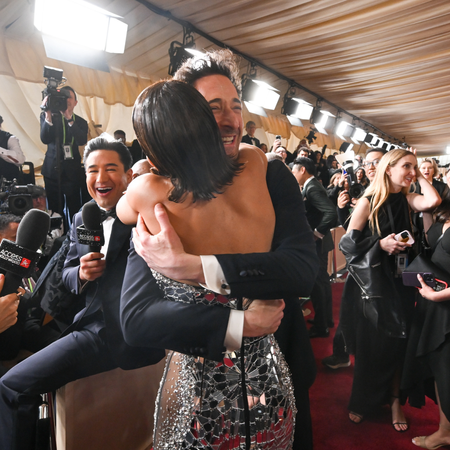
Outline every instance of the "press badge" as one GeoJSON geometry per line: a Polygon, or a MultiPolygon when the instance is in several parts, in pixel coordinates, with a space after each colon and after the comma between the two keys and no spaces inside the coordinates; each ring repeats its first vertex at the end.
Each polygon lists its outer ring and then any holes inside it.
{"type": "Polygon", "coordinates": [[[69,159],[73,159],[72,146],[70,145],[65,145],[63,146],[64,154],[64,158],[65,160],[69,159]]]}

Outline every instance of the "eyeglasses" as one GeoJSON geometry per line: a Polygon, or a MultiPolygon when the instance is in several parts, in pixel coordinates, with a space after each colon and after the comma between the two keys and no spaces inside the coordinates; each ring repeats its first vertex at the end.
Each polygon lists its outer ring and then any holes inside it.
{"type": "Polygon", "coordinates": [[[366,162],[364,165],[364,167],[370,168],[372,166],[374,168],[376,168],[378,165],[380,161],[376,159],[377,160],[375,160],[371,162],[366,162]]]}

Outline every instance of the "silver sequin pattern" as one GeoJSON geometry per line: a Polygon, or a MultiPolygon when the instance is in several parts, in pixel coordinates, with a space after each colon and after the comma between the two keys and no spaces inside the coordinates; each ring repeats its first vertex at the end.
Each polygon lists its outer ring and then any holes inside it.
{"type": "MultiPolygon", "coordinates": [[[[245,426],[242,378],[241,355],[239,351],[225,354],[221,362],[174,352],[169,353],[156,401],[155,416],[154,450],[169,449],[201,449],[216,450],[245,449],[245,426]]],[[[245,377],[250,420],[251,440],[251,449],[260,450],[286,450],[292,448],[296,410],[292,384],[288,367],[273,335],[268,335],[262,338],[244,338],[245,369],[245,377]]],[[[237,301],[210,291],[174,281],[152,270],[155,278],[166,299],[186,303],[198,303],[206,305],[220,304],[225,307],[236,309],[237,301]]]]}

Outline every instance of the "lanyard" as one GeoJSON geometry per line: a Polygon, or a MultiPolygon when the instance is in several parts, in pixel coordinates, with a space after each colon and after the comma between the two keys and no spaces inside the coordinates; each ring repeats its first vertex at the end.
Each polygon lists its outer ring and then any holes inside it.
{"type": "MultiPolygon", "coordinates": [[[[62,115],[63,133],[63,145],[67,144],[66,143],[66,133],[64,121],[64,117],[62,113],[61,116],[62,115]]],[[[70,144],[72,147],[74,142],[74,137],[72,135],[72,140],[70,144]]],[[[75,123],[75,115],[72,115],[73,120],[75,123]]]]}

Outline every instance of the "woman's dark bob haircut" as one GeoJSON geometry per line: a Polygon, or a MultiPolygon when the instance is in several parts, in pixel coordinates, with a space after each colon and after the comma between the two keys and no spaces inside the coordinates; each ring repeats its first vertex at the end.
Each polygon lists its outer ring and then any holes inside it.
{"type": "Polygon", "coordinates": [[[168,199],[175,202],[182,202],[190,191],[193,196],[193,201],[211,199],[223,192],[223,188],[232,183],[233,178],[240,172],[241,167],[236,158],[228,156],[224,149],[219,129],[210,107],[204,97],[194,88],[183,82],[172,80],[158,82],[148,87],[140,94],[135,103],[132,117],[134,129],[141,147],[161,176],[169,177],[174,187],[168,199]]]}

